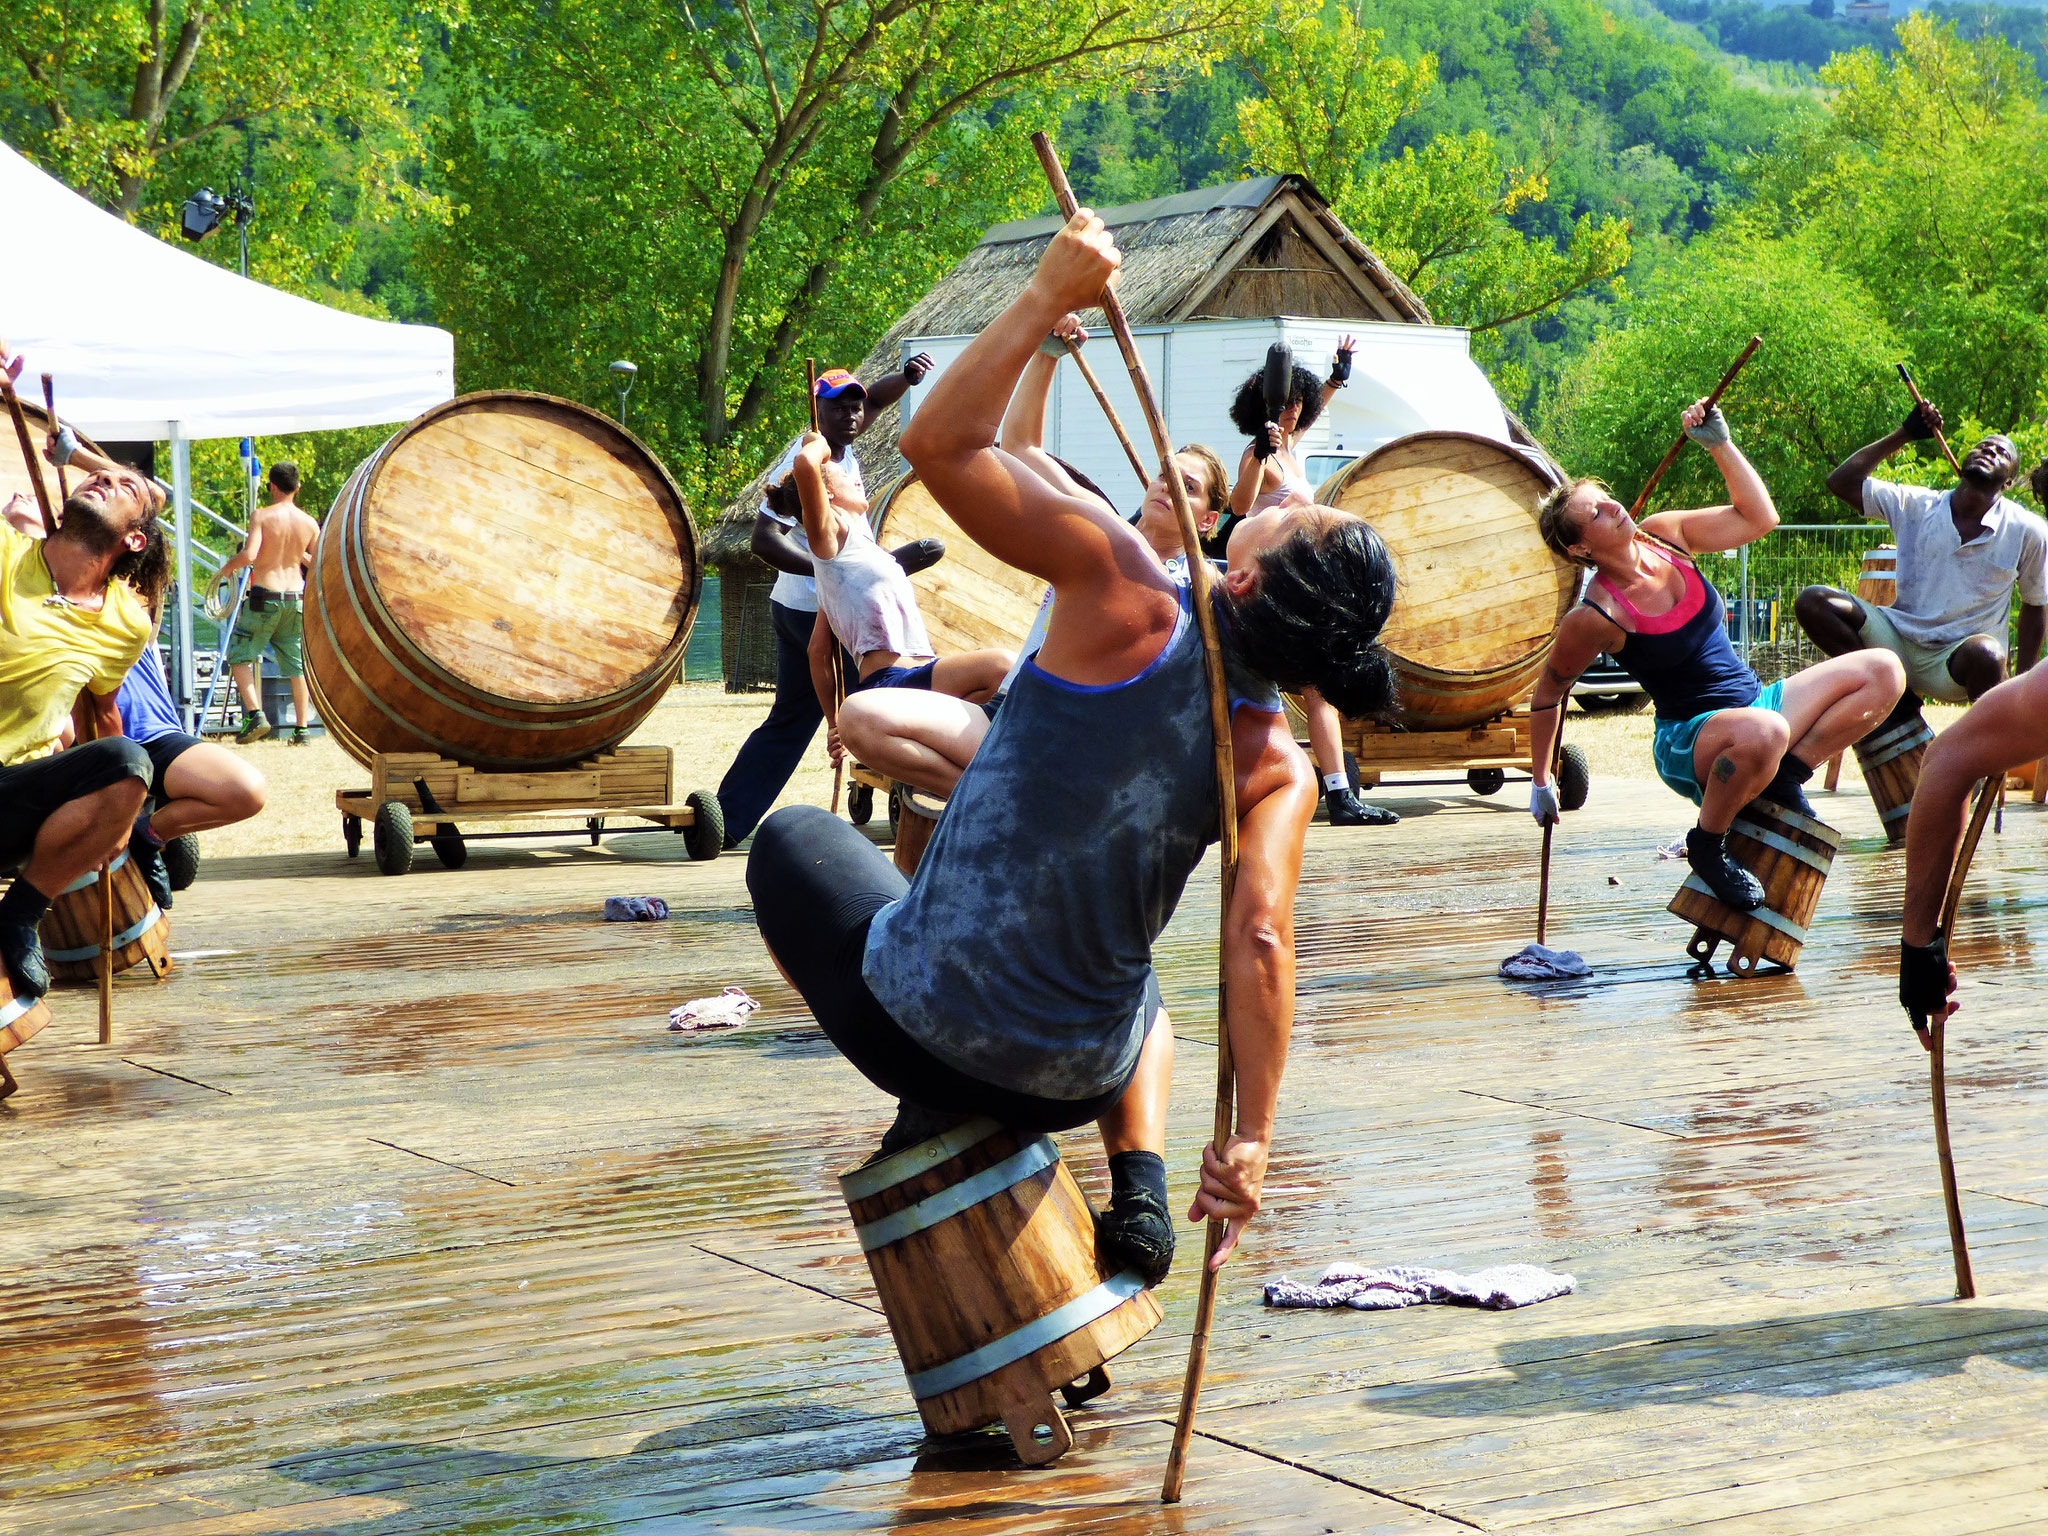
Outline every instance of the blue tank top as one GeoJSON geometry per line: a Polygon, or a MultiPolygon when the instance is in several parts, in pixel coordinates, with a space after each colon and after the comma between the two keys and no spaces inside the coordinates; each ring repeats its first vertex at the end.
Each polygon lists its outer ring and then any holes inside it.
{"type": "MultiPolygon", "coordinates": [[[[1066,682],[1027,661],[962,778],[903,898],[883,909],[871,924],[862,971],[871,991],[897,1024],[940,1060],[977,1079],[1055,1101],[1089,1098],[1122,1081],[1135,1065],[1147,1022],[1139,1012],[1151,973],[1151,948],[1218,827],[1213,743],[1201,640],[1184,585],[1176,629],[1158,658],[1128,682],[1093,687],[1066,682]]],[[[1279,712],[1280,700],[1272,686],[1235,665],[1228,667],[1232,704],[1279,712]]]]}
{"type": "MultiPolygon", "coordinates": [[[[1687,583],[1679,607],[1697,597],[1700,606],[1681,626],[1667,632],[1624,631],[1625,641],[1607,654],[1642,686],[1653,702],[1657,719],[1682,722],[1715,710],[1749,707],[1763,691],[1757,675],[1737,656],[1727,636],[1724,606],[1715,588],[1702,577],[1690,556],[1649,536],[1649,546],[1682,572],[1687,583]]],[[[1604,583],[1596,583],[1641,622],[1643,616],[1604,583]]],[[[1612,614],[1589,602],[1594,608],[1612,621],[1612,614]]]]}
{"type": "Polygon", "coordinates": [[[168,688],[164,658],[160,647],[153,642],[144,651],[122,683],[117,694],[117,707],[122,718],[124,734],[139,744],[145,744],[168,734],[184,732],[184,721],[168,688]]]}

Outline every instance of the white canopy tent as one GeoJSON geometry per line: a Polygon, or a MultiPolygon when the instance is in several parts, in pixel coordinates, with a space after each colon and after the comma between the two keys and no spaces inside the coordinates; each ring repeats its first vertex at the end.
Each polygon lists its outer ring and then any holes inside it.
{"type": "Polygon", "coordinates": [[[0,144],[0,208],[7,234],[0,242],[0,339],[29,360],[24,380],[52,373],[60,414],[87,434],[101,439],[169,441],[177,532],[179,695],[189,714],[192,699],[190,442],[197,439],[262,435],[404,422],[454,394],[453,338],[447,331],[356,316],[253,282],[143,232],[93,205],[0,144]]]}

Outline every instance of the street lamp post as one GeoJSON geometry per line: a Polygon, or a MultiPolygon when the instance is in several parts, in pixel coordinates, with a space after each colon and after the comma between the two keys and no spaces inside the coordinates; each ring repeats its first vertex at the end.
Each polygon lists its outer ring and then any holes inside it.
{"type": "Polygon", "coordinates": [[[637,377],[637,368],[634,363],[624,360],[610,362],[609,368],[619,400],[618,419],[623,427],[626,423],[626,401],[637,377]]]}

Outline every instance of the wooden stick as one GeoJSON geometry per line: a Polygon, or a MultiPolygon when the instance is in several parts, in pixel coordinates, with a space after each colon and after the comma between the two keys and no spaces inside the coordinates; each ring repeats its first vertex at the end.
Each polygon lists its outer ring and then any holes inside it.
{"type": "MultiPolygon", "coordinates": [[[[1655,487],[1680,454],[1688,440],[1687,434],[1682,430],[1645,483],[1630,510],[1632,518],[1639,517],[1655,487]]],[[[1740,355],[1730,366],[1706,400],[1709,410],[1717,403],[1761,344],[1761,334],[1755,334],[1740,355]]]]}
{"type": "Polygon", "coordinates": [[[1952,469],[1960,479],[1961,472],[1959,463],[1942,432],[1925,413],[1927,403],[1919,391],[1906,364],[1902,362],[1897,365],[1898,374],[1905,384],[1917,407],[1923,408],[1923,419],[1934,431],[1935,438],[1952,469]]]}
{"type": "Polygon", "coordinates": [[[58,529],[47,487],[41,471],[42,459],[32,440],[19,400],[6,374],[4,366],[0,366],[0,390],[12,419],[34,493],[40,510],[46,537],[53,536],[58,529]]]}
{"type": "MultiPolygon", "coordinates": [[[[59,420],[55,406],[53,376],[45,371],[40,376],[49,428],[52,434],[59,430],[59,420]]],[[[58,465],[56,469],[59,492],[59,505],[68,500],[68,479],[64,466],[58,465]]]]}
{"type": "MultiPolygon", "coordinates": [[[[1552,842],[1555,820],[1547,820],[1543,826],[1538,910],[1537,915],[1537,944],[1545,945],[1547,938],[1547,915],[1549,892],[1552,842]]],[[[1554,785],[1561,759],[1563,729],[1568,698],[1561,698],[1557,706],[1559,717],[1551,758],[1551,766],[1554,785]]]]}
{"type": "Polygon", "coordinates": [[[114,901],[111,886],[111,861],[101,866],[99,882],[101,927],[101,937],[97,968],[99,1012],[99,1044],[106,1045],[113,1044],[112,978],[114,901]]]}
{"type": "Polygon", "coordinates": [[[1126,455],[1142,486],[1149,489],[1150,478],[1147,474],[1136,450],[1097,377],[1083,355],[1080,345],[1070,338],[1065,338],[1065,344],[1068,354],[1076,364],[1081,376],[1099,403],[1113,433],[1126,455]]]}
{"type": "MultiPolygon", "coordinates": [[[[1931,1019],[1926,1028],[1930,1067],[1930,1091],[1938,1165],[1950,1237],[1958,1299],[1972,1299],[1976,1293],[1960,1205],[1948,1125],[1945,1073],[1945,1013],[1931,1019]]],[[[1997,799],[2002,774],[1984,782],[1945,891],[1938,932],[1952,941],[1954,923],[1970,865],[1997,799]]]]}
{"type": "MultiPolygon", "coordinates": [[[[1172,444],[1125,314],[1112,285],[1103,291],[1101,307],[1118,343],[1148,425],[1177,518],[1190,573],[1209,689],[1218,791],[1222,919],[1227,928],[1236,878],[1238,844],[1230,718],[1219,638],[1211,598],[1214,576],[1202,551],[1196,522],[1180,476],[1171,472],[1172,444]]],[[[1195,1323],[1183,1393],[1162,1491],[1163,1502],[1179,1502],[1213,1317],[1218,1273],[1211,1263],[1222,1240],[1225,1224],[1213,1218],[1208,1224],[1195,1323]]],[[[1227,980],[1219,968],[1218,1076],[1213,1138],[1219,1152],[1228,1145],[1234,1122],[1234,1072],[1230,1048],[1227,980]]],[[[1078,206],[1054,147],[1044,133],[1033,133],[1032,143],[1063,215],[1071,220],[1078,206]]]]}

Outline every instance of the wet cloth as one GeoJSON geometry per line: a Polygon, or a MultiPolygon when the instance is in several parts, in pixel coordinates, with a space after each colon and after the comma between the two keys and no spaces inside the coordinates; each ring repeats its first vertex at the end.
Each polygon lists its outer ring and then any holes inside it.
{"type": "Polygon", "coordinates": [[[1578,978],[1590,975],[1592,968],[1578,952],[1552,949],[1545,945],[1532,943],[1500,963],[1498,974],[1506,980],[1554,980],[1578,978]]]}
{"type": "Polygon", "coordinates": [[[727,986],[718,996],[693,999],[671,1011],[669,1030],[675,1032],[698,1032],[738,1027],[761,1006],[739,986],[727,986]]]}
{"type": "MultiPolygon", "coordinates": [[[[1033,659],[1024,666],[956,788],[905,894],[874,915],[862,970],[873,995],[900,1028],[934,1056],[970,1077],[1052,1100],[1084,1100],[1129,1077],[1149,1019],[1143,1001],[1152,985],[1151,945],[1170,919],[1188,878],[1217,833],[1214,755],[1202,645],[1187,586],[1180,586],[1176,627],[1157,658],[1124,683],[1086,686],[1055,677],[1033,659]]],[[[1232,657],[1224,624],[1232,706],[1279,712],[1279,694],[1232,657]]]]}
{"type": "MultiPolygon", "coordinates": [[[[818,606],[814,578],[779,571],[769,596],[772,602],[808,614],[816,613],[818,606]]],[[[850,442],[839,456],[831,461],[865,494],[862,469],[850,442]]],[[[800,521],[793,521],[773,511],[764,500],[759,512],[790,532],[796,544],[808,555],[809,545],[800,521]]],[[[793,440],[767,476],[764,485],[779,482],[792,469],[801,440],[801,436],[793,440]]]]}
{"type": "Polygon", "coordinates": [[[1965,544],[1956,532],[1951,509],[1953,493],[1871,479],[1864,482],[1862,499],[1865,514],[1890,524],[1897,547],[1897,596],[1886,613],[1891,629],[1907,640],[1926,646],[1947,646],[1978,633],[1992,635],[2004,649],[2012,594],[2016,585],[2023,604],[2048,606],[2048,522],[2002,496],[1983,518],[1983,531],[1965,544]]]}
{"type": "Polygon", "coordinates": [[[899,563],[880,546],[865,518],[843,519],[840,551],[830,560],[813,559],[818,603],[835,637],[857,659],[880,650],[916,660],[935,657],[909,578],[899,563]]]}
{"type": "Polygon", "coordinates": [[[612,896],[605,899],[603,911],[604,920],[615,922],[664,920],[670,915],[666,901],[658,897],[626,897],[612,896]]]}
{"type": "Polygon", "coordinates": [[[154,635],[154,627],[139,596],[125,581],[110,581],[99,609],[84,608],[58,596],[43,553],[42,540],[31,539],[0,520],[0,764],[14,764],[55,753],[78,692],[83,688],[100,697],[113,696],[154,635]]]}
{"type": "Polygon", "coordinates": [[[1444,1269],[1399,1265],[1373,1269],[1341,1261],[1330,1266],[1314,1285],[1280,1276],[1264,1285],[1265,1305],[1278,1308],[1332,1308],[1341,1306],[1359,1310],[1390,1310],[1431,1303],[1474,1306],[1490,1310],[1514,1309],[1575,1292],[1576,1278],[1520,1263],[1490,1267],[1467,1275],[1444,1269]]]}

